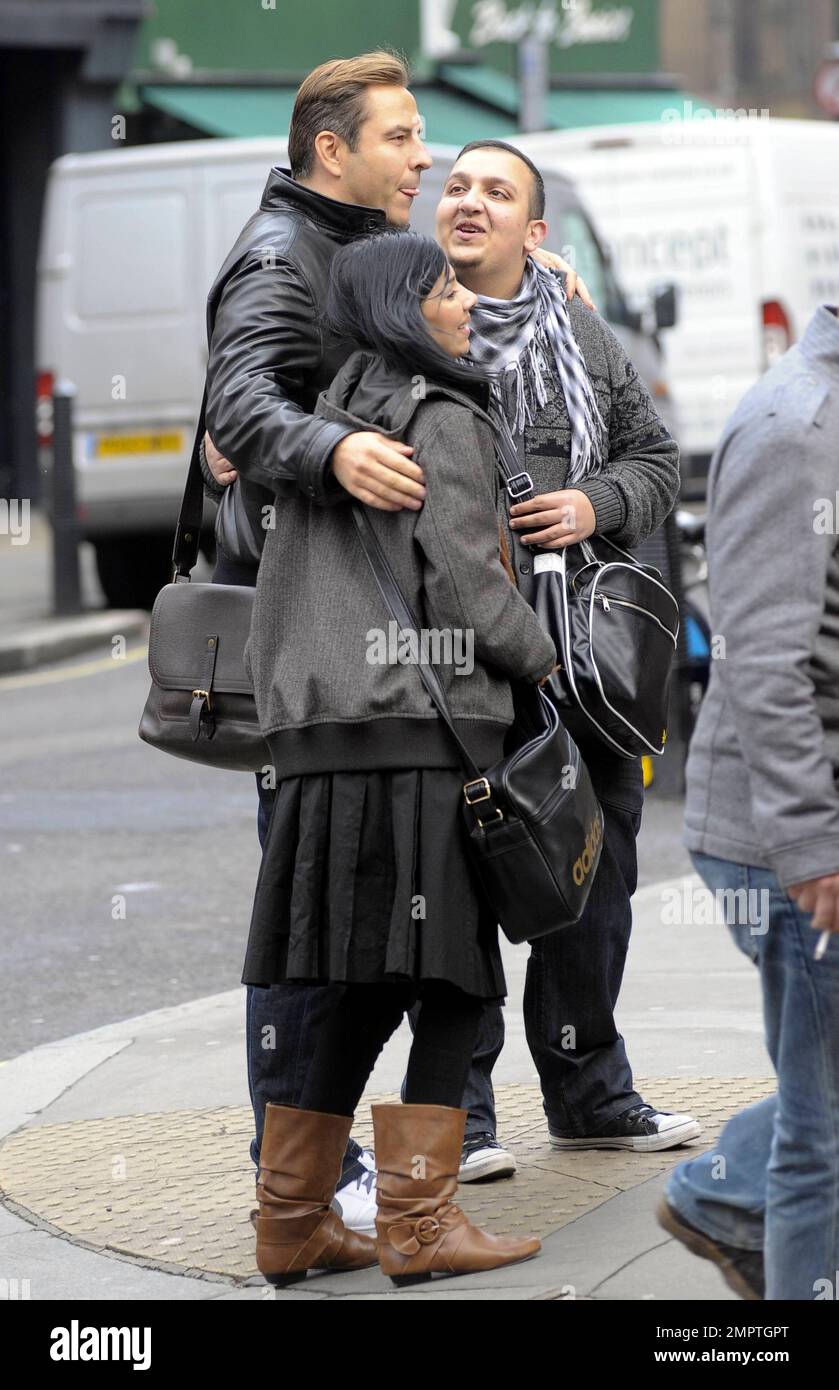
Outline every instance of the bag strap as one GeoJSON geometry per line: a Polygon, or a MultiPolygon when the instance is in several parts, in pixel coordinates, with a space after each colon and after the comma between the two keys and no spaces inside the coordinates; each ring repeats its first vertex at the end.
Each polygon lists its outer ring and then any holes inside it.
{"type": "Polygon", "coordinates": [[[664,578],[662,571],[655,566],[644,563],[628,551],[614,543],[606,534],[594,533],[591,537],[581,542],[580,547],[581,551],[589,557],[589,561],[601,564],[605,564],[597,555],[591,542],[595,540],[599,543],[605,543],[613,551],[622,557],[624,563],[647,575],[651,573],[658,576],[661,582],[664,578]]]}
{"type": "Polygon", "coordinates": [[[176,528],[172,560],[175,572],[174,581],[190,581],[191,572],[197,561],[204,502],[204,488],[200,462],[200,447],[205,430],[205,419],[207,399],[207,387],[205,383],[198,423],[176,528]]]}
{"type": "Polygon", "coordinates": [[[527,499],[534,493],[534,485],[530,473],[518,466],[524,461],[516,452],[516,443],[507,427],[501,421],[495,424],[499,447],[494,449],[496,466],[502,478],[504,487],[508,497],[508,505],[527,499]]]}
{"type": "MultiPolygon", "coordinates": [[[[356,501],[352,505],[353,516],[362,546],[380,592],[392,616],[402,630],[412,632],[417,640],[417,650],[422,654],[422,646],[416,618],[404,597],[363,505],[356,501]]],[[[432,665],[420,659],[418,667],[423,684],[454,739],[463,767],[472,780],[479,780],[482,775],[456,730],[443,687],[432,665]]]]}

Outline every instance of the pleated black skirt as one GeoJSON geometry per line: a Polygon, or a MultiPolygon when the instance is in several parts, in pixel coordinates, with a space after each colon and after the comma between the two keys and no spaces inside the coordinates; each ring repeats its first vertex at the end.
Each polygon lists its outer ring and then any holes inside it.
{"type": "Polygon", "coordinates": [[[461,822],[462,774],[452,768],[306,774],[279,781],[258,879],[242,979],[244,984],[415,981],[446,980],[472,995],[500,1001],[507,994],[495,916],[486,904],[467,854],[461,822]]]}

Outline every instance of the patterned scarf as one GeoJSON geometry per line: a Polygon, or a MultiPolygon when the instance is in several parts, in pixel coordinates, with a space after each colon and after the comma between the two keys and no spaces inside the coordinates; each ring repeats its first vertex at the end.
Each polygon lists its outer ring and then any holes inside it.
{"type": "Polygon", "coordinates": [[[572,331],[563,288],[557,274],[528,258],[521,287],[513,300],[501,300],[479,295],[471,314],[470,359],[491,372],[490,391],[490,410],[515,458],[515,440],[533,420],[537,411],[548,399],[547,382],[555,375],[563,392],[571,426],[571,460],[565,487],[570,487],[598,469],[607,456],[607,435],[582,355],[572,331]]]}

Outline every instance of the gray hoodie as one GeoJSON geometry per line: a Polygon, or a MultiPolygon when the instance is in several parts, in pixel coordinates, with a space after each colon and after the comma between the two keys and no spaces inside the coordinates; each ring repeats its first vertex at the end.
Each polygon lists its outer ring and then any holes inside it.
{"type": "Polygon", "coordinates": [[[783,887],[839,870],[839,491],[839,318],[825,306],[817,310],[801,339],[745,396],[725,426],[709,475],[708,551],[712,624],[716,653],[687,764],[686,843],[689,848],[728,860],[772,869],[783,887]]]}
{"type": "MultiPolygon", "coordinates": [[[[404,595],[423,628],[451,633],[456,642],[447,661],[437,666],[460,735],[478,765],[485,768],[502,756],[504,736],[514,714],[509,677],[538,680],[556,664],[555,648],[499,560],[498,483],[490,421],[472,395],[428,384],[424,396],[406,374],[396,373],[372,352],[356,351],[317,402],[316,415],[363,430],[373,430],[415,446],[413,458],[424,470],[427,494],[421,510],[367,511],[404,595]],[[468,672],[470,643],[475,667],[468,672]]],[[[253,622],[245,657],[253,682],[260,723],[270,743],[279,778],[320,771],[459,765],[452,738],[426,693],[415,664],[393,659],[391,619],[363,553],[348,501],[319,506],[300,495],[278,498],[269,520],[257,582],[253,622]]]]}

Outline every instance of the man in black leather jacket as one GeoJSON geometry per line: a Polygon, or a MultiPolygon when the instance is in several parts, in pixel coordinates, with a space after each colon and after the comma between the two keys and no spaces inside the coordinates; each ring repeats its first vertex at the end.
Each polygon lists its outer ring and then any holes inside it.
{"type": "MultiPolygon", "coordinates": [[[[206,418],[210,436],[231,464],[238,484],[226,490],[218,531],[220,540],[215,582],[254,584],[264,531],[265,507],[298,488],[320,505],[333,505],[350,495],[381,509],[420,508],[425,494],[421,469],[411,461],[411,448],[373,432],[357,431],[312,415],[318,392],[327,387],[354,346],[331,338],[321,320],[332,255],[353,237],[388,227],[406,229],[422,173],[433,162],[420,137],[421,124],[404,65],[388,52],[326,63],[308,75],[298,92],[289,135],[289,169],[272,168],[258,209],[248,221],[219,272],[207,298],[209,353],[206,418]],[[225,523],[240,556],[249,535],[254,547],[251,565],[232,558],[224,552],[225,523]]],[[[256,1130],[250,1153],[257,1166],[266,1103],[296,1104],[302,1079],[297,1063],[312,1051],[306,1043],[335,999],[330,986],[279,986],[247,989],[247,1046],[249,1082],[256,1130]]],[[[367,1166],[358,1145],[350,1140],[338,1195],[346,1224],[369,1230],[376,1210],[363,1186],[367,1166]]],[[[274,795],[270,778],[258,775],[260,840],[264,839],[274,795]]],[[[207,469],[208,490],[218,492],[207,469]]]]}
{"type": "Polygon", "coordinates": [[[371,432],[357,432],[312,416],[317,394],[329,384],[347,356],[347,344],[339,344],[325,331],[320,314],[332,257],[338,248],[361,233],[408,226],[412,200],[431,159],[419,136],[420,121],[402,63],[387,54],[374,54],[317,69],[300,86],[289,139],[290,172],[272,168],[259,209],[248,221],[217,276],[208,296],[207,320],[211,349],[208,371],[207,425],[214,442],[241,475],[250,515],[258,517],[255,507],[287,489],[300,490],[324,506],[352,495],[369,504],[393,509],[422,502],[421,470],[409,461],[410,449],[371,432]],[[355,131],[356,150],[324,126],[329,116],[336,130],[355,131]],[[346,100],[347,76],[335,67],[346,68],[357,91],[346,100]]]}

